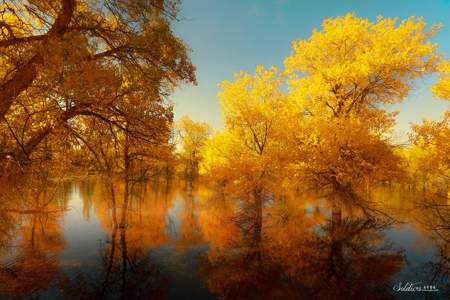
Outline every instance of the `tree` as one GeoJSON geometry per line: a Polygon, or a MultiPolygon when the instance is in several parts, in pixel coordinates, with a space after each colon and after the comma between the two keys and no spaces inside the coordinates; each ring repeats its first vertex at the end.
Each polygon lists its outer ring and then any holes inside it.
{"type": "Polygon", "coordinates": [[[294,41],[292,45],[292,54],[285,59],[286,72],[290,75],[289,82],[292,96],[300,101],[306,112],[315,115],[319,114],[329,117],[344,117],[357,116],[366,119],[379,109],[379,105],[401,102],[411,89],[413,80],[436,69],[436,63],[439,57],[436,52],[438,46],[430,41],[437,31],[437,27],[433,27],[427,31],[423,19],[413,17],[403,21],[398,26],[396,19],[385,18],[379,17],[375,24],[366,19],[361,19],[350,13],[342,17],[323,20],[321,31],[315,30],[309,39],[294,41]]]}
{"type": "Polygon", "coordinates": [[[291,114],[285,94],[281,90],[282,80],[278,70],[274,67],[268,69],[258,66],[254,75],[243,73],[236,74],[234,82],[225,81],[220,84],[221,90],[219,94],[225,125],[223,132],[215,134],[212,139],[207,141],[203,151],[203,161],[200,170],[215,181],[223,184],[226,190],[240,201],[241,216],[246,219],[250,215],[253,221],[246,230],[256,244],[260,242],[262,237],[263,207],[283,180],[286,167],[289,162],[289,150],[285,127],[291,114]]]}
{"type": "Polygon", "coordinates": [[[132,94],[137,98],[150,98],[158,103],[163,100],[180,81],[195,82],[194,69],[187,55],[187,47],[171,31],[170,22],[176,18],[177,1],[141,0],[131,2],[118,0],[98,1],[65,0],[39,1],[18,1],[8,0],[1,3],[0,36],[0,127],[3,134],[0,158],[9,157],[27,159],[41,142],[64,127],[78,122],[77,116],[87,116],[114,124],[111,115],[123,116],[124,110],[117,111],[118,104],[128,102],[127,97],[132,94]]]}
{"type": "Polygon", "coordinates": [[[305,138],[303,147],[301,165],[299,169],[301,179],[310,184],[317,190],[329,190],[333,193],[341,193],[342,199],[359,199],[353,194],[363,192],[367,186],[372,186],[378,183],[398,179],[402,176],[400,166],[401,160],[387,140],[371,132],[369,125],[356,120],[349,119],[345,121],[335,120],[325,124],[318,120],[309,120],[310,136],[305,138]]]}
{"type": "Polygon", "coordinates": [[[285,152],[288,148],[283,137],[285,132],[283,127],[289,116],[287,106],[286,98],[281,89],[282,80],[277,69],[273,67],[268,70],[259,65],[254,76],[244,73],[236,74],[234,82],[225,81],[221,83],[219,96],[225,124],[225,130],[214,135],[212,139],[207,142],[203,152],[203,161],[201,167],[202,173],[211,175],[217,180],[225,183],[230,190],[239,193],[253,193],[261,202],[263,195],[263,189],[276,185],[274,179],[281,175],[287,159],[285,152]]]}
{"type": "Polygon", "coordinates": [[[410,139],[413,145],[409,150],[410,165],[412,169],[414,180],[422,179],[424,183],[435,183],[447,186],[450,184],[450,113],[448,110],[442,119],[437,121],[424,120],[422,124],[413,124],[410,139]]]}
{"type": "MultiPolygon", "coordinates": [[[[414,182],[422,180],[424,189],[428,183],[428,187],[444,190],[450,197],[450,114],[450,110],[445,111],[441,120],[431,121],[433,120],[423,120],[422,124],[413,124],[410,139],[412,146],[407,151],[409,167],[414,182]]],[[[436,97],[450,100],[450,62],[444,61],[438,66],[439,74],[439,78],[436,84],[432,88],[432,92],[436,97]]]]}
{"type": "MultiPolygon", "coordinates": [[[[445,111],[441,120],[434,121],[428,120],[424,120],[422,124],[413,124],[410,139],[412,146],[407,152],[408,157],[409,169],[413,177],[414,182],[422,180],[424,189],[427,183],[433,188],[444,189],[449,193],[450,177],[450,111],[445,111]]],[[[436,98],[450,99],[450,62],[444,61],[438,66],[439,78],[437,82],[431,89],[436,98]]]]}
{"type": "Polygon", "coordinates": [[[211,133],[211,128],[207,123],[201,122],[196,122],[192,120],[187,116],[183,116],[178,122],[177,127],[177,133],[180,139],[180,144],[181,148],[180,153],[181,162],[184,168],[184,175],[186,179],[193,180],[198,174],[198,170],[201,159],[201,150],[204,146],[211,133]]]}
{"type": "Polygon", "coordinates": [[[289,96],[304,113],[304,124],[309,129],[306,135],[297,137],[301,150],[297,159],[299,172],[308,179],[313,179],[320,187],[329,186],[335,191],[339,190],[352,193],[361,189],[366,183],[394,180],[399,174],[399,161],[389,140],[389,134],[395,122],[395,113],[387,113],[382,105],[401,102],[411,89],[413,80],[435,70],[439,57],[436,52],[437,46],[429,41],[438,29],[434,27],[427,31],[423,20],[414,18],[407,19],[396,25],[397,19],[379,18],[375,24],[366,19],[360,19],[351,13],[344,16],[325,20],[322,24],[322,30],[315,30],[308,40],[293,41],[292,54],[284,60],[290,91],[289,96]]]}

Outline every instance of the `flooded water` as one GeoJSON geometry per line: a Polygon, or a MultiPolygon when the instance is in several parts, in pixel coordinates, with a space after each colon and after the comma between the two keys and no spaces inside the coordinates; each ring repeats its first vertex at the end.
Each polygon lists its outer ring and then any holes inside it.
{"type": "Polygon", "coordinates": [[[425,213],[413,207],[413,194],[395,191],[381,191],[377,198],[387,201],[382,216],[386,213],[397,221],[378,216],[373,218],[364,217],[359,210],[346,207],[336,209],[327,199],[311,196],[287,195],[276,201],[269,200],[257,206],[198,185],[192,187],[181,184],[159,184],[135,185],[131,196],[125,197],[125,188],[123,184],[91,179],[72,182],[50,189],[44,189],[38,185],[24,190],[19,188],[5,193],[0,208],[0,298],[145,299],[363,299],[448,299],[448,244],[431,230],[425,213]],[[422,288],[421,292],[400,290],[409,283],[422,288]]]}

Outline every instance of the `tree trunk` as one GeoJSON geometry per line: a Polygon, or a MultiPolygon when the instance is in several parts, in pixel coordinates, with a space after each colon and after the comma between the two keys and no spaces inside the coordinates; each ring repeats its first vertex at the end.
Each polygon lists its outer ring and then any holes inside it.
{"type": "MultiPolygon", "coordinates": [[[[28,88],[37,77],[37,69],[36,65],[44,63],[41,54],[36,53],[32,58],[18,69],[12,78],[0,86],[0,119],[6,115],[17,96],[28,88]]],[[[46,35],[41,38],[42,41],[55,37],[58,38],[62,37],[67,30],[74,13],[75,7],[75,0],[62,0],[62,8],[51,28],[46,35]]],[[[5,43],[2,47],[13,46],[19,41],[11,39],[10,43],[5,43]]]]}

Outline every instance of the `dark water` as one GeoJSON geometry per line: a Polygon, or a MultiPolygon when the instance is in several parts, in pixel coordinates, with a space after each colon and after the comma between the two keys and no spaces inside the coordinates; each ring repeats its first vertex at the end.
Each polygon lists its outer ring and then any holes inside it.
{"type": "Polygon", "coordinates": [[[327,199],[311,196],[287,195],[278,201],[267,201],[259,207],[244,201],[231,198],[202,186],[151,184],[135,187],[125,203],[124,184],[92,180],[68,183],[48,190],[38,186],[4,192],[0,212],[0,298],[83,299],[355,299],[448,299],[448,244],[428,226],[430,213],[414,206],[415,196],[404,192],[382,190],[375,196],[384,203],[383,214],[368,219],[360,210],[347,207],[336,209],[327,199]],[[419,291],[396,291],[397,287],[409,283],[427,290],[419,291]],[[384,216],[384,212],[394,217],[396,222],[384,216]]]}

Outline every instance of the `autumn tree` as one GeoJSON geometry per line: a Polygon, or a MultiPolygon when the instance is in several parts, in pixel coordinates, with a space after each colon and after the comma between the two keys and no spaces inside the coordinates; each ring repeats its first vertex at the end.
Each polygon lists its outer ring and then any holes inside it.
{"type": "MultiPolygon", "coordinates": [[[[450,109],[443,113],[442,119],[438,120],[423,120],[422,124],[413,124],[410,135],[411,147],[406,151],[408,160],[409,170],[411,173],[413,182],[418,183],[422,183],[424,189],[428,187],[439,190],[444,191],[444,196],[450,192],[450,109]]],[[[432,91],[435,97],[450,100],[450,62],[445,61],[438,66],[439,74],[439,78],[436,84],[432,87],[432,91]]]]}
{"type": "Polygon", "coordinates": [[[395,123],[395,113],[387,113],[385,105],[401,102],[412,88],[414,80],[435,70],[439,57],[436,52],[438,46],[430,41],[438,28],[427,29],[422,18],[410,18],[399,23],[394,19],[380,17],[374,22],[356,17],[353,13],[332,19],[326,19],[322,24],[321,30],[315,30],[309,39],[294,41],[292,45],[292,54],[284,60],[290,92],[289,96],[304,113],[306,126],[311,129],[308,135],[298,138],[302,148],[307,150],[298,159],[301,163],[299,168],[307,178],[313,179],[320,186],[331,186],[335,190],[355,191],[362,188],[362,183],[392,180],[396,177],[399,159],[395,155],[389,139],[390,130],[395,123]]]}
{"type": "Polygon", "coordinates": [[[198,175],[199,165],[201,158],[201,151],[210,135],[211,135],[211,128],[206,122],[198,122],[191,120],[188,116],[184,116],[178,121],[176,130],[179,140],[180,150],[179,154],[184,171],[183,171],[185,179],[192,180],[198,175]]]}
{"type": "Polygon", "coordinates": [[[357,17],[353,14],[348,14],[342,17],[324,20],[322,24],[322,30],[315,30],[308,40],[298,40],[293,42],[291,55],[285,59],[286,72],[291,75],[290,80],[290,86],[293,97],[303,104],[305,111],[314,115],[318,114],[330,117],[343,117],[358,116],[362,118],[366,118],[380,110],[379,105],[401,102],[411,89],[413,80],[435,70],[435,65],[438,58],[436,52],[437,46],[429,40],[435,35],[437,27],[426,31],[426,25],[423,19],[413,17],[403,21],[397,25],[397,20],[379,17],[375,23],[357,17]]]}
{"type": "MultiPolygon", "coordinates": [[[[227,192],[239,201],[239,218],[242,218],[247,236],[251,236],[252,243],[256,244],[256,249],[263,238],[262,226],[264,207],[274,191],[279,188],[285,174],[286,166],[289,162],[289,150],[288,143],[285,137],[285,125],[289,119],[290,113],[286,99],[281,87],[282,79],[276,67],[266,68],[258,66],[254,75],[243,73],[236,74],[234,82],[225,81],[221,83],[219,95],[225,126],[223,131],[215,134],[212,139],[207,141],[203,153],[202,172],[206,174],[216,182],[222,184],[227,192]],[[253,222],[248,225],[249,218],[253,222]]],[[[258,250],[253,253],[258,256],[258,250]]]]}
{"type": "Polygon", "coordinates": [[[230,191],[247,194],[252,194],[259,199],[263,196],[263,190],[272,186],[276,185],[274,179],[282,175],[282,170],[286,163],[285,149],[287,149],[283,137],[285,132],[283,126],[289,115],[287,109],[286,98],[281,89],[282,80],[278,70],[274,67],[268,69],[258,66],[254,75],[243,73],[236,74],[234,82],[225,81],[221,83],[219,95],[225,126],[224,130],[214,135],[212,139],[207,142],[203,153],[202,172],[211,175],[219,181],[224,182],[230,191]]]}
{"type": "Polygon", "coordinates": [[[414,177],[413,180],[418,181],[426,185],[429,184],[435,184],[449,186],[450,182],[450,162],[449,158],[450,152],[450,113],[448,110],[442,119],[436,121],[424,120],[422,124],[414,124],[410,136],[413,145],[408,150],[411,170],[414,177]]]}
{"type": "Polygon", "coordinates": [[[120,88],[127,94],[115,104],[114,111],[108,109],[97,112],[80,115],[66,127],[75,138],[74,142],[84,149],[87,155],[92,158],[98,169],[112,173],[125,170],[136,173],[131,177],[137,178],[146,177],[154,162],[165,158],[171,151],[169,143],[171,123],[173,119],[172,106],[165,102],[154,89],[158,86],[150,86],[145,88],[138,86],[133,80],[133,83],[127,83],[125,87],[120,88]]]}
{"type": "Polygon", "coordinates": [[[157,107],[180,81],[195,82],[194,69],[187,55],[187,49],[183,42],[172,33],[170,24],[176,17],[178,6],[176,1],[153,0],[125,1],[116,0],[100,1],[67,0],[37,1],[8,1],[0,5],[1,16],[0,21],[0,96],[1,158],[28,159],[43,141],[58,133],[62,128],[80,123],[79,116],[95,118],[118,128],[116,118],[123,118],[128,111],[123,109],[124,103],[130,103],[129,97],[154,101],[157,107]]]}

